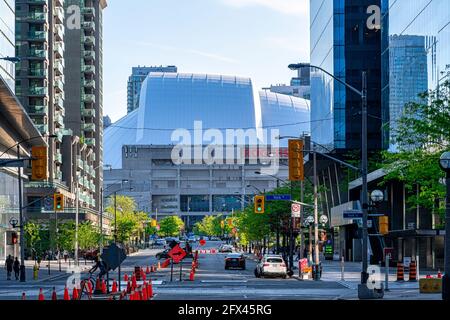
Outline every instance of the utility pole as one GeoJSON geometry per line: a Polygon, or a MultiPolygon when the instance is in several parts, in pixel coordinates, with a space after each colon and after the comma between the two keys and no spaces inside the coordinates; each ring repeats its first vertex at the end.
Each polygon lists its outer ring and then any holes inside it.
{"type": "MultiPolygon", "coordinates": [[[[20,282],[25,282],[26,280],[25,257],[25,253],[24,228],[23,205],[23,195],[22,174],[22,170],[20,166],[18,168],[18,173],[19,195],[19,212],[20,234],[20,256],[21,260],[20,273],[20,282]]],[[[17,147],[17,156],[20,161],[20,143],[17,147]]]]}
{"type": "MultiPolygon", "coordinates": [[[[318,272],[319,264],[320,264],[319,251],[319,229],[318,231],[319,223],[318,200],[318,188],[317,165],[317,154],[315,151],[313,155],[314,177],[314,249],[315,253],[314,262],[316,268],[316,272],[318,272]]],[[[315,277],[316,280],[319,277],[315,277]]]]}
{"type": "Polygon", "coordinates": [[[362,140],[362,198],[363,220],[363,244],[362,248],[363,252],[363,256],[362,258],[363,262],[361,278],[361,284],[367,284],[368,276],[367,270],[368,268],[368,176],[368,169],[367,126],[367,75],[364,70],[362,73],[362,140]]]}
{"type": "MultiPolygon", "coordinates": [[[[78,266],[79,266],[79,258],[78,254],[79,248],[78,234],[79,228],[79,189],[77,185],[76,187],[76,194],[75,198],[76,206],[75,228],[75,256],[74,254],[75,261],[75,265],[78,266]]],[[[77,183],[76,181],[75,184],[77,183]]]]}

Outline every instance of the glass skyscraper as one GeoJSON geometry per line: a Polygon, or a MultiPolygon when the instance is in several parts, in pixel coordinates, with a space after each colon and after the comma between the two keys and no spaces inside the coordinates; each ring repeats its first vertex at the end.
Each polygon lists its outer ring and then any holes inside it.
{"type": "MultiPolygon", "coordinates": [[[[381,70],[381,33],[379,29],[367,29],[367,22],[371,14],[367,14],[367,7],[374,5],[380,5],[380,0],[311,0],[310,4],[311,24],[311,64],[321,67],[342,80],[357,88],[361,88],[362,71],[367,71],[368,81],[368,104],[370,120],[368,130],[368,145],[370,150],[379,150],[381,146],[381,83],[380,78],[381,70]]],[[[361,148],[361,98],[322,72],[311,69],[311,138],[315,142],[336,150],[353,150],[361,148]]]]}
{"type": "Polygon", "coordinates": [[[417,100],[418,94],[430,89],[435,89],[439,84],[450,78],[450,0],[426,0],[404,1],[382,0],[383,17],[382,22],[382,64],[383,68],[382,83],[383,87],[382,94],[383,115],[384,122],[390,122],[391,133],[385,132],[384,137],[384,145],[393,147],[392,138],[396,123],[406,103],[417,100]]]}
{"type": "MultiPolygon", "coordinates": [[[[7,57],[15,57],[15,0],[0,0],[0,58],[7,57]]],[[[5,81],[13,92],[15,91],[15,64],[4,60],[0,60],[0,75],[5,81]]]]}

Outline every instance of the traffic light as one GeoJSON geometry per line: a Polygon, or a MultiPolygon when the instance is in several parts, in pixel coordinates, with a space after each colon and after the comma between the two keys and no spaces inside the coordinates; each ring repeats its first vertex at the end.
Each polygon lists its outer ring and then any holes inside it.
{"type": "Polygon", "coordinates": [[[32,160],[32,180],[35,181],[43,181],[48,179],[47,170],[47,163],[48,159],[47,154],[47,147],[43,146],[42,147],[38,146],[40,147],[32,147],[32,158],[35,160],[32,160]]]}
{"type": "Polygon", "coordinates": [[[151,225],[152,227],[156,228],[157,226],[157,220],[153,220],[152,218],[151,225]]]}
{"type": "Polygon", "coordinates": [[[57,193],[55,194],[54,195],[54,211],[63,211],[64,209],[64,196],[61,194],[57,193]]]}
{"type": "Polygon", "coordinates": [[[303,154],[304,144],[303,140],[295,139],[297,140],[289,140],[289,181],[304,181],[304,158],[303,154]]]}
{"type": "Polygon", "coordinates": [[[6,234],[6,244],[9,245],[14,245],[18,243],[18,236],[17,232],[13,231],[7,231],[6,234]]]}
{"type": "Polygon", "coordinates": [[[387,216],[383,216],[379,217],[379,230],[380,234],[385,235],[389,234],[389,217],[387,216]]]}
{"type": "Polygon", "coordinates": [[[225,223],[222,219],[221,224],[221,229],[224,229],[225,227],[225,223]]]}
{"type": "Polygon", "coordinates": [[[265,212],[265,196],[255,196],[254,201],[254,209],[255,213],[260,214],[264,214],[265,212]]]}

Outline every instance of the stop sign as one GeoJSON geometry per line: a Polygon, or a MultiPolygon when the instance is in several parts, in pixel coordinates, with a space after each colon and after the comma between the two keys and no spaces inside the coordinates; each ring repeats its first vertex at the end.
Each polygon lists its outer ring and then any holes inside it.
{"type": "Polygon", "coordinates": [[[199,242],[201,246],[205,246],[206,245],[206,241],[202,239],[203,240],[199,240],[201,241],[199,242]]]}

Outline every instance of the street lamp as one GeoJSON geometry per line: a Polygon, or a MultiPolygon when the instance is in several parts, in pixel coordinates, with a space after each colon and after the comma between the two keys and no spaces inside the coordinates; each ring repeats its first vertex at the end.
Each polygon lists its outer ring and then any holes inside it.
{"type": "Polygon", "coordinates": [[[340,79],[324,69],[318,66],[302,63],[298,64],[293,64],[289,65],[289,69],[294,70],[298,70],[304,68],[311,68],[319,70],[331,77],[336,81],[343,85],[347,88],[361,97],[362,119],[362,132],[361,136],[362,144],[362,197],[363,223],[363,242],[362,249],[363,253],[362,257],[363,263],[362,261],[361,283],[358,287],[358,297],[361,299],[382,298],[382,291],[380,295],[376,294],[374,290],[370,290],[367,286],[369,276],[367,272],[368,268],[368,210],[369,206],[368,202],[368,150],[367,141],[368,137],[367,120],[367,72],[362,70],[362,89],[359,90],[340,79]]]}
{"type": "Polygon", "coordinates": [[[446,200],[445,223],[445,245],[444,260],[445,258],[444,266],[445,270],[442,282],[443,285],[442,290],[442,299],[446,301],[450,301],[450,245],[450,152],[446,152],[442,154],[439,164],[442,169],[446,174],[446,200]]]}
{"type": "Polygon", "coordinates": [[[21,58],[17,57],[2,57],[4,58],[0,58],[0,60],[4,60],[12,63],[17,63],[21,61],[21,58]]]}

